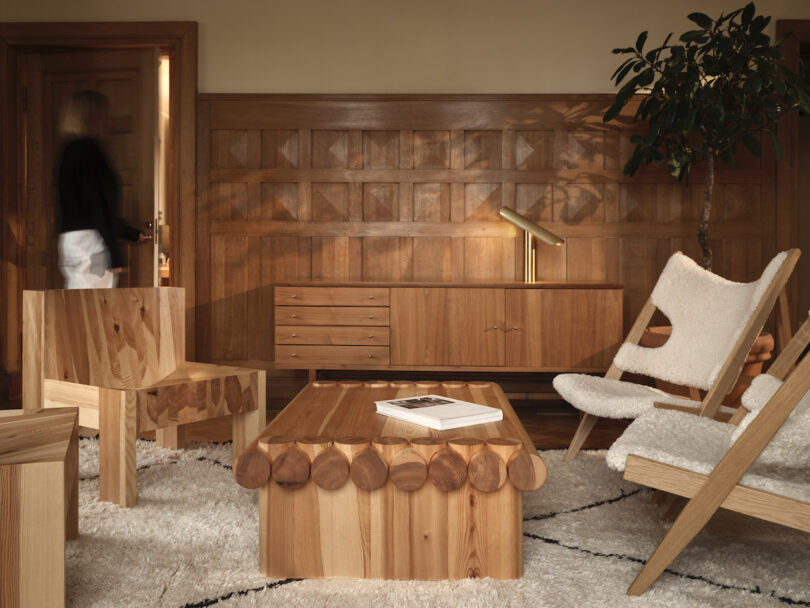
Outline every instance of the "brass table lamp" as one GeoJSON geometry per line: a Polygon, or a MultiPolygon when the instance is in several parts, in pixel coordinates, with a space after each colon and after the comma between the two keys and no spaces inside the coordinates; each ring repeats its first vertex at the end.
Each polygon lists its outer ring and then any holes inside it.
{"type": "Polygon", "coordinates": [[[548,244],[556,246],[560,246],[565,242],[562,238],[551,232],[543,228],[534,222],[508,208],[502,207],[499,212],[502,217],[524,231],[524,276],[523,278],[525,283],[534,283],[536,279],[536,255],[534,237],[548,244]]]}

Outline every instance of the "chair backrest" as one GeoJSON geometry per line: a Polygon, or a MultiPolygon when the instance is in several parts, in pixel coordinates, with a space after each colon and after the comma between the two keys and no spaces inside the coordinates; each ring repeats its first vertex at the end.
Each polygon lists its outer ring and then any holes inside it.
{"type": "Polygon", "coordinates": [[[678,251],[669,259],[651,294],[651,302],[667,316],[672,326],[671,336],[662,347],[650,348],[628,343],[622,344],[613,362],[620,370],[650,376],[683,385],[706,389],[711,388],[733,351],[739,338],[761,301],[775,289],[781,289],[783,285],[775,285],[774,280],[782,267],[792,258],[785,252],[778,253],[768,265],[758,280],[750,283],[738,283],[727,280],[700,267],[692,260],[678,251]]]}
{"type": "Polygon", "coordinates": [[[40,366],[39,379],[54,379],[107,388],[139,388],[150,386],[176,369],[185,359],[185,321],[184,288],[136,288],[24,291],[24,366],[24,391],[29,382],[36,382],[37,362],[40,366]]]}

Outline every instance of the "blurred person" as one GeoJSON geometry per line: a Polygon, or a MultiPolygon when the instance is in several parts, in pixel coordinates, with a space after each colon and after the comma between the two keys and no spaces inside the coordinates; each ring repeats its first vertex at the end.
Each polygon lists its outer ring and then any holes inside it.
{"type": "Polygon", "coordinates": [[[118,274],[125,269],[118,238],[122,238],[133,242],[142,242],[150,238],[124,221],[118,216],[121,197],[121,182],[102,143],[108,129],[109,102],[106,96],[96,91],[84,90],[74,94],[63,107],[60,122],[60,134],[66,138],[58,163],[57,171],[59,210],[59,225],[58,252],[60,270],[65,280],[65,289],[98,288],[111,288],[117,285],[118,274]]]}

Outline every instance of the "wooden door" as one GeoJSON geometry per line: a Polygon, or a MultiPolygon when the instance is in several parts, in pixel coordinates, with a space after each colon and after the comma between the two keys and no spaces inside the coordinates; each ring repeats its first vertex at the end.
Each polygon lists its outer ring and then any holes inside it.
{"type": "Polygon", "coordinates": [[[504,366],[504,290],[496,288],[392,288],[390,308],[391,365],[483,366],[504,366]]]}
{"type": "Polygon", "coordinates": [[[511,367],[540,367],[563,371],[568,370],[598,371],[608,368],[622,339],[622,289],[507,289],[506,294],[506,366],[511,367]]]}
{"type": "MultiPolygon", "coordinates": [[[[25,87],[26,163],[26,196],[25,289],[58,288],[62,286],[62,278],[57,266],[57,216],[56,163],[62,141],[58,133],[58,120],[62,105],[74,92],[85,89],[98,90],[110,99],[109,136],[105,143],[122,183],[121,216],[136,228],[150,235],[157,215],[155,189],[157,149],[158,101],[158,48],[140,48],[121,50],[85,50],[30,53],[24,56],[23,75],[25,87]]],[[[121,243],[128,270],[119,276],[119,286],[156,286],[157,252],[153,242],[134,244],[121,243]]]]}

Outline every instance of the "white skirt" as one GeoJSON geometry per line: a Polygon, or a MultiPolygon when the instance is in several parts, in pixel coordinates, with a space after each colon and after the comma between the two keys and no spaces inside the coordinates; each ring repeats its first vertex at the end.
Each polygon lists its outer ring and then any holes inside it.
{"type": "Polygon", "coordinates": [[[110,258],[109,253],[99,232],[93,229],[88,229],[60,233],[58,241],[59,267],[65,280],[64,289],[114,288],[117,284],[117,274],[110,272],[110,258]]]}

